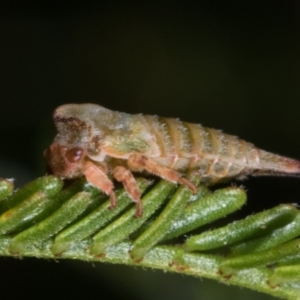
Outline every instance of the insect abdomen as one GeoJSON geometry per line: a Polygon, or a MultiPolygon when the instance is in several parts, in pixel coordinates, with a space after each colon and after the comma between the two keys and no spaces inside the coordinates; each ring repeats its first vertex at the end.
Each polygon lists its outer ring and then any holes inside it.
{"type": "Polygon", "coordinates": [[[300,169],[299,162],[295,160],[287,158],[258,149],[252,144],[238,138],[232,135],[225,134],[219,130],[204,127],[197,124],[188,123],[175,119],[160,118],[155,116],[142,116],[143,120],[156,139],[156,145],[159,149],[160,153],[160,157],[152,157],[156,162],[176,170],[183,171],[197,171],[204,181],[213,182],[223,178],[229,178],[250,175],[269,175],[300,174],[300,169]]]}

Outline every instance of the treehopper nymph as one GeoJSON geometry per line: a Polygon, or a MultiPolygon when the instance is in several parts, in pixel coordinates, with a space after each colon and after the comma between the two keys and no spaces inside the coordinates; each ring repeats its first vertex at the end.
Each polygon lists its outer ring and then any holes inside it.
{"type": "Polygon", "coordinates": [[[183,122],[177,119],[138,114],[134,115],[110,110],[95,104],[68,104],[59,107],[55,110],[53,118],[58,132],[52,144],[44,153],[50,168],[54,174],[63,178],[74,178],[85,176],[88,182],[109,195],[112,207],[116,206],[113,179],[122,182],[129,195],[137,205],[137,216],[142,216],[142,204],[140,198],[140,192],[132,172],[146,171],[170,181],[185,185],[195,193],[197,189],[195,185],[184,176],[189,172],[200,177],[203,183],[212,184],[225,179],[236,178],[242,178],[248,175],[300,175],[300,161],[273,154],[257,148],[252,144],[233,136],[214,129],[204,127],[200,125],[183,122]]]}

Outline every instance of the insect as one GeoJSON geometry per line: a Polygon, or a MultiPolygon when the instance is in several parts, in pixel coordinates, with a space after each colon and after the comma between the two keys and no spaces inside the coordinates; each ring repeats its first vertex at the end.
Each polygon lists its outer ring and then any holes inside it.
{"type": "Polygon", "coordinates": [[[116,206],[113,179],[122,183],[131,198],[137,205],[137,217],[142,215],[141,195],[132,172],[141,171],[146,171],[160,177],[186,186],[195,193],[197,189],[195,185],[184,176],[189,172],[200,176],[202,182],[212,184],[224,179],[237,178],[242,178],[248,175],[300,175],[300,161],[273,154],[257,148],[252,144],[231,135],[226,134],[218,130],[207,128],[197,124],[183,122],[177,119],[138,114],[134,115],[110,110],[95,104],[67,104],[59,107],[54,111],[54,120],[58,133],[49,148],[45,150],[44,155],[52,172],[62,178],[74,178],[85,176],[88,182],[109,195],[112,207],[116,206]]]}

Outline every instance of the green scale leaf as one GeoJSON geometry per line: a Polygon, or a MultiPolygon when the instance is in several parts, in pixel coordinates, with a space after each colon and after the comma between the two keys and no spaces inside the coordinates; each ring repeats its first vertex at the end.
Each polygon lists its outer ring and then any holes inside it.
{"type": "MultiPolygon", "coordinates": [[[[214,222],[241,208],[246,201],[246,194],[243,189],[235,187],[220,189],[212,192],[202,185],[198,185],[198,193],[193,196],[187,187],[177,186],[164,180],[154,183],[142,178],[137,178],[137,182],[142,193],[143,215],[139,218],[135,218],[136,208],[124,189],[117,190],[117,207],[111,210],[108,197],[81,179],[64,189],[62,180],[52,176],[47,176],[38,179],[14,192],[12,181],[0,179],[0,255],[7,256],[36,257],[58,259],[78,259],[87,261],[117,263],[129,265],[154,268],[172,272],[214,279],[224,283],[246,287],[285,299],[299,299],[300,291],[300,239],[296,239],[300,233],[300,213],[296,206],[286,204],[261,212],[212,230],[208,229],[217,227],[214,222]],[[190,235],[186,240],[185,234],[190,235]]],[[[227,223],[225,218],[222,223],[227,223]]]]}

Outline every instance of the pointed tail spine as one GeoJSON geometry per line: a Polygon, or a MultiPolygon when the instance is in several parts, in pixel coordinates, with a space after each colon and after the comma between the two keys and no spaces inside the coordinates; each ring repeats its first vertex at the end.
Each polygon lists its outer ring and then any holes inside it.
{"type": "Polygon", "coordinates": [[[275,154],[262,150],[258,149],[258,152],[260,160],[260,169],[253,173],[253,175],[285,175],[289,176],[294,175],[300,175],[300,161],[275,154]]]}

